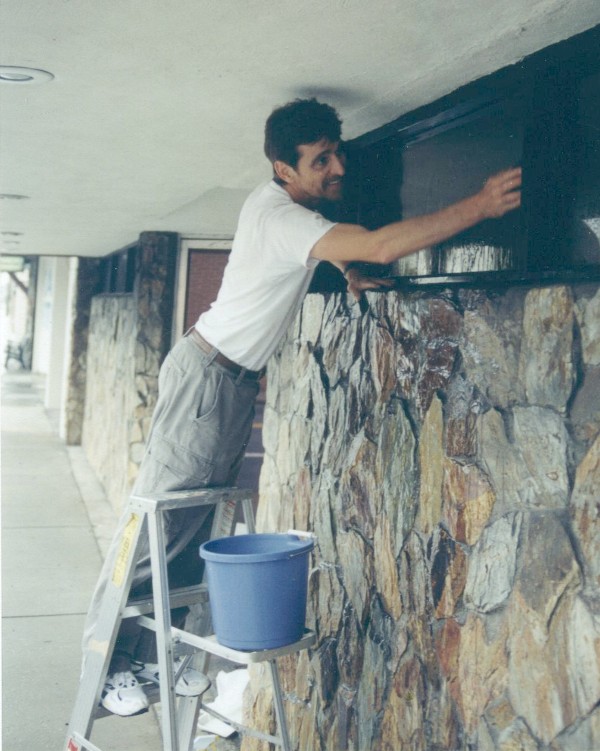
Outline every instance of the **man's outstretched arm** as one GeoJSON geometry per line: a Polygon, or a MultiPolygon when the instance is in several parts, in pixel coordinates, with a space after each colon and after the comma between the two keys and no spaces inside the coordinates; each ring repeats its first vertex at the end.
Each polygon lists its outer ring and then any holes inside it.
{"type": "Polygon", "coordinates": [[[521,205],[521,168],[514,168],[502,172],[489,178],[480,192],[436,212],[390,224],[376,230],[370,231],[357,225],[341,223],[335,226],[318,241],[311,252],[312,257],[338,264],[355,261],[388,264],[410,254],[437,244],[487,219],[498,218],[521,205]]]}

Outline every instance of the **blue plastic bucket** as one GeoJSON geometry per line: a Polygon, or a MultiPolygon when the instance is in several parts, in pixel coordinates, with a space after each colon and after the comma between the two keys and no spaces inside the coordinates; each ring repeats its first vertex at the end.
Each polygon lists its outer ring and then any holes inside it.
{"type": "Polygon", "coordinates": [[[314,545],[312,538],[307,540],[288,534],[251,534],[214,539],[200,546],[200,556],[204,559],[215,635],[220,644],[239,650],[250,651],[276,648],[295,642],[302,637],[305,625],[309,554],[314,545]]]}

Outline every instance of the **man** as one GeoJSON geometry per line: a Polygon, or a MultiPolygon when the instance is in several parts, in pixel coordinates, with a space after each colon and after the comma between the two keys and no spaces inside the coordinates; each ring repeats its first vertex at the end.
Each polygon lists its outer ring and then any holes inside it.
{"type": "MultiPolygon", "coordinates": [[[[442,241],[486,219],[501,216],[520,205],[521,169],[511,169],[490,178],[480,192],[437,212],[369,231],[357,225],[328,221],[320,212],[325,204],[342,200],[346,159],[341,148],[341,122],[334,108],[313,100],[297,100],[273,111],[265,127],[265,153],[273,165],[274,179],[256,189],[244,204],[220,291],[210,310],[201,316],[193,329],[176,344],[161,368],[158,399],[146,452],[133,493],[138,494],[234,484],[250,433],[259,381],[265,366],[300,307],[318,262],[330,261],[346,274],[350,291],[358,297],[363,289],[385,286],[390,282],[363,277],[347,265],[353,262],[385,264],[442,241]]],[[[156,665],[147,663],[152,657],[153,635],[125,622],[119,634],[102,700],[108,710],[125,716],[145,710],[148,701],[131,668],[138,662],[138,676],[158,681],[156,665]]],[[[198,533],[208,512],[193,510],[171,512],[166,525],[170,586],[183,586],[189,573],[182,553],[192,544],[197,551],[198,533]]],[[[89,612],[83,650],[92,636],[104,584],[110,575],[123,526],[129,515],[126,509],[105,565],[89,612]]],[[[177,692],[188,695],[200,694],[209,684],[202,674],[187,669],[177,683],[177,692]]],[[[138,562],[134,581],[136,595],[148,591],[149,569],[147,551],[138,562]]],[[[175,623],[183,614],[173,613],[175,623]]]]}

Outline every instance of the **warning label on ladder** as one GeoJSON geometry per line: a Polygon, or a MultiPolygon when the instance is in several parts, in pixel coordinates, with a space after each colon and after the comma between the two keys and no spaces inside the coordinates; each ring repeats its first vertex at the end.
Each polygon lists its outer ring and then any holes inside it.
{"type": "Polygon", "coordinates": [[[134,539],[140,522],[138,514],[132,513],[124,529],[117,557],[113,571],[112,580],[113,584],[117,587],[121,587],[123,583],[130,553],[132,548],[132,543],[134,539]]]}

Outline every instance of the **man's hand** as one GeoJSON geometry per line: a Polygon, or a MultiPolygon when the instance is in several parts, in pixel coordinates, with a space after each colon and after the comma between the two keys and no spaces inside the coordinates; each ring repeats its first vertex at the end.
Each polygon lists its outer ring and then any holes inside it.
{"type": "Polygon", "coordinates": [[[355,267],[349,267],[344,273],[347,283],[347,290],[354,296],[356,300],[360,300],[363,290],[376,289],[391,288],[395,284],[394,279],[373,277],[364,275],[355,267]]]}
{"type": "Polygon", "coordinates": [[[475,197],[480,203],[483,218],[499,218],[508,212],[519,207],[521,203],[521,192],[522,172],[520,167],[501,172],[489,178],[482,189],[475,197]]]}

